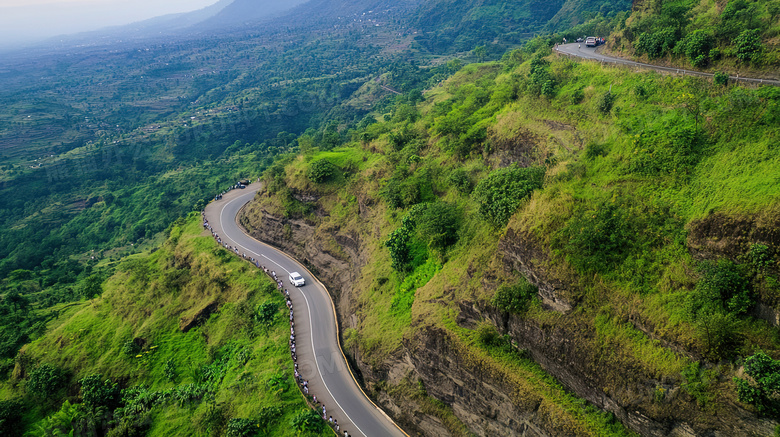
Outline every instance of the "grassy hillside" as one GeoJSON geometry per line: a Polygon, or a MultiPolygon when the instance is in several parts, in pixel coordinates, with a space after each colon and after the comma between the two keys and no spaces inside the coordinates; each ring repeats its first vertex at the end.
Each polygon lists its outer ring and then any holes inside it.
{"type": "MultiPolygon", "coordinates": [[[[220,435],[241,436],[262,433],[276,435],[298,435],[294,420],[309,409],[294,382],[287,340],[290,331],[283,313],[284,301],[272,282],[256,269],[228,253],[202,233],[199,214],[193,213],[186,219],[178,220],[170,229],[168,239],[154,253],[129,256],[102,286],[102,296],[58,308],[59,316],[48,325],[46,334],[22,348],[9,378],[0,385],[3,435],[67,435],[71,431],[93,435],[220,435]],[[260,311],[268,307],[277,311],[260,311]],[[22,426],[12,425],[16,419],[22,426]]],[[[313,427],[313,435],[319,435],[322,427],[313,427]]]]}
{"type": "Polygon", "coordinates": [[[637,73],[515,51],[500,62],[467,66],[415,105],[399,104],[389,113],[375,115],[386,120],[352,132],[353,141],[328,153],[314,148],[277,163],[266,175],[270,197],[254,211],[302,219],[315,227],[331,253],[340,253],[332,234],[358,235],[369,255],[356,289],[357,328],[345,332],[347,346],[377,367],[404,343],[431,329],[443,329],[466,356],[476,356],[525,395],[515,402],[542,402],[577,435],[622,433],[584,410],[570,405],[567,397],[522,350],[523,343],[488,323],[470,327],[459,324],[462,301],[508,314],[525,324],[568,333],[582,349],[584,373],[612,398],[661,422],[685,421],[699,431],[721,429],[762,416],[762,406],[736,387],[747,371],[740,366],[758,351],[780,358],[777,330],[768,323],[778,311],[780,256],[777,236],[780,190],[777,181],[780,156],[775,146],[780,132],[780,91],[774,88],[725,87],[696,79],[637,73]],[[524,257],[511,251],[516,245],[528,249],[524,257]]]}

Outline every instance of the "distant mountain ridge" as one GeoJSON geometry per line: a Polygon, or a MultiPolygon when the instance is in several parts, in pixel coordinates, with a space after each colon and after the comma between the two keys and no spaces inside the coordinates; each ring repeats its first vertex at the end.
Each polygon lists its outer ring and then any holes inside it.
{"type": "Polygon", "coordinates": [[[275,16],[307,2],[309,0],[234,0],[217,13],[198,23],[198,27],[203,28],[219,28],[234,25],[248,24],[275,16]]]}

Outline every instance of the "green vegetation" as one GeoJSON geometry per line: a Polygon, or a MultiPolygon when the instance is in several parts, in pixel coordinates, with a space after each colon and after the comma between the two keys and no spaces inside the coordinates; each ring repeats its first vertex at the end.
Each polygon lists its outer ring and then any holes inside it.
{"type": "Polygon", "coordinates": [[[531,195],[532,191],[542,186],[545,169],[540,167],[536,168],[524,168],[510,167],[503,169],[497,169],[481,180],[474,190],[473,197],[478,204],[480,214],[488,221],[497,227],[503,227],[517,210],[521,202],[531,195]]]}
{"type": "Polygon", "coordinates": [[[339,169],[332,163],[326,159],[322,159],[312,163],[309,169],[308,178],[315,183],[322,183],[328,181],[336,175],[339,169]]]}
{"type": "MultiPolygon", "coordinates": [[[[756,317],[756,304],[778,304],[776,248],[762,240],[780,206],[774,171],[780,163],[771,139],[778,134],[780,95],[775,88],[745,88],[609,68],[547,57],[544,44],[536,42],[495,62],[465,66],[440,86],[431,89],[414,109],[400,96],[405,114],[353,130],[338,151],[364,157],[344,179],[320,188],[298,176],[301,162],[316,162],[331,153],[314,147],[287,159],[282,178],[273,180],[285,189],[311,194],[304,219],[342,235],[373,235],[381,229],[382,242],[364,246],[371,255],[358,283],[357,329],[350,330],[347,344],[371,365],[381,365],[383,357],[434,328],[443,330],[448,341],[457,339],[459,357],[473,356],[479,348],[502,358],[479,362],[501,375],[529,360],[510,332],[498,332],[492,324],[478,324],[474,331],[455,324],[461,301],[482,309],[487,302],[516,321],[579,345],[574,352],[584,371],[607,393],[620,393],[623,387],[642,387],[648,379],[665,382],[644,393],[641,402],[660,420],[690,420],[703,428],[715,416],[738,420],[718,398],[738,399],[732,380],[738,361],[756,348],[777,351],[780,345],[767,322],[756,317]],[[518,260],[556,295],[554,304],[541,300],[535,285],[507,274],[511,260],[518,260]],[[718,233],[720,221],[746,222],[741,236],[718,233]],[[547,306],[574,309],[559,315],[547,306]],[[686,396],[670,396],[678,387],[686,396]],[[542,92],[548,81],[554,92],[542,92]],[[705,358],[694,363],[689,354],[705,358]]],[[[511,379],[522,390],[538,394],[550,387],[511,379]]],[[[283,215],[289,213],[270,198],[257,207],[283,215]]],[[[554,410],[569,402],[563,394],[546,398],[554,410]]],[[[590,432],[601,436],[609,421],[595,420],[590,432]]],[[[571,420],[581,426],[587,415],[571,420]]]]}
{"type": "Polygon", "coordinates": [[[64,388],[66,376],[62,370],[48,364],[42,364],[32,371],[31,371],[26,384],[25,389],[29,394],[42,400],[45,400],[55,396],[64,388]]]}
{"type": "MultiPolygon", "coordinates": [[[[535,412],[534,423],[554,435],[632,435],[614,418],[572,394],[530,357],[555,352],[559,364],[623,408],[634,408],[658,423],[684,423],[703,434],[756,418],[730,408],[737,401],[768,417],[777,416],[779,338],[767,315],[780,308],[780,251],[774,238],[780,206],[778,137],[780,133],[780,92],[776,87],[744,88],[729,83],[729,73],[774,74],[780,64],[778,1],[733,0],[725,3],[677,1],[640,2],[629,16],[626,2],[428,2],[416,9],[389,11],[387,25],[333,26],[326,18],[303,16],[292,29],[271,26],[255,35],[231,34],[149,53],[120,52],[141,81],[85,62],[67,67],[40,60],[1,76],[0,139],[32,138],[28,150],[4,149],[0,177],[0,434],[193,435],[289,435],[326,433],[322,423],[294,389],[281,298],[262,275],[200,235],[198,212],[212,196],[238,180],[263,174],[264,195],[247,208],[247,222],[265,213],[306,224],[323,253],[360,272],[345,302],[356,326],[344,332],[345,346],[372,369],[383,369],[389,359],[428,342],[447,348],[457,366],[483,381],[501,381],[514,409],[535,412]],[[717,71],[713,82],[617,69],[552,57],[548,48],[563,36],[608,35],[609,49],[649,59],[717,71]],[[29,83],[25,74],[44,65],[65,78],[57,84],[29,83]],[[504,51],[543,27],[563,32],[533,39],[521,50],[504,51]],[[97,83],[112,96],[92,96],[97,83]],[[486,63],[465,65],[456,55],[486,63]]],[[[469,435],[452,406],[432,398],[420,383],[408,378],[396,385],[372,380],[372,389],[411,399],[456,435],[469,435]]],[[[297,232],[286,222],[285,238],[297,232]]]]}
{"type": "Polygon", "coordinates": [[[735,378],[736,382],[740,401],[753,405],[759,413],[769,416],[776,416],[780,408],[780,361],[771,358],[762,352],[758,352],[745,360],[745,374],[751,379],[735,378]]]}
{"type": "MultiPolygon", "coordinates": [[[[105,292],[94,300],[71,307],[49,325],[46,334],[24,347],[17,365],[22,367],[0,386],[5,398],[16,399],[0,403],[0,412],[7,423],[24,424],[3,435],[20,435],[24,429],[34,433],[96,432],[100,435],[189,435],[200,433],[215,435],[255,435],[259,432],[276,435],[296,435],[291,423],[297,420],[297,412],[308,407],[292,380],[292,364],[285,340],[290,332],[283,317],[277,317],[283,302],[271,281],[251,266],[223,250],[201,234],[200,215],[195,213],[171,226],[168,240],[152,254],[138,254],[123,262],[103,285],[105,292]]],[[[318,436],[324,429],[321,419],[302,428],[318,436]]]]}
{"type": "Polygon", "coordinates": [[[499,286],[492,300],[493,305],[504,311],[517,314],[521,314],[528,310],[532,303],[537,300],[538,292],[538,288],[529,282],[522,276],[515,284],[506,284],[499,286]]]}
{"type": "Polygon", "coordinates": [[[780,3],[776,0],[758,2],[745,0],[731,0],[724,4],[702,1],[676,0],[672,1],[638,3],[630,17],[615,28],[613,48],[652,60],[672,57],[675,62],[699,68],[717,67],[723,70],[746,70],[754,72],[777,70],[780,65],[780,49],[776,37],[780,28],[777,18],[777,11],[780,7],[780,3]]]}

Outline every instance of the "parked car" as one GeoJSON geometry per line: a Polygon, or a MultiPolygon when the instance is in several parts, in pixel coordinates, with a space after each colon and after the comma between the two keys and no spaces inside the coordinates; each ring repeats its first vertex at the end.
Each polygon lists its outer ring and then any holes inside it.
{"type": "Polygon", "coordinates": [[[293,272],[289,274],[290,283],[295,286],[298,287],[305,285],[305,279],[297,272],[293,272]]]}
{"type": "Polygon", "coordinates": [[[584,41],[582,37],[578,37],[576,40],[576,42],[580,43],[584,41]]]}
{"type": "Polygon", "coordinates": [[[595,37],[587,37],[585,44],[588,47],[595,47],[597,44],[597,38],[595,37]]]}

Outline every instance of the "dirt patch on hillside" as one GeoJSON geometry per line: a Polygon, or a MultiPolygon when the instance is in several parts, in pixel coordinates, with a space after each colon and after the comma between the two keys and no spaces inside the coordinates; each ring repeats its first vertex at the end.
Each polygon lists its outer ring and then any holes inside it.
{"type": "Polygon", "coordinates": [[[711,259],[724,256],[735,260],[741,255],[747,252],[753,244],[762,244],[768,246],[772,253],[777,253],[780,248],[780,217],[762,218],[754,216],[729,216],[719,213],[714,213],[705,218],[691,222],[688,227],[689,233],[687,241],[689,249],[693,257],[698,260],[711,259]]]}

